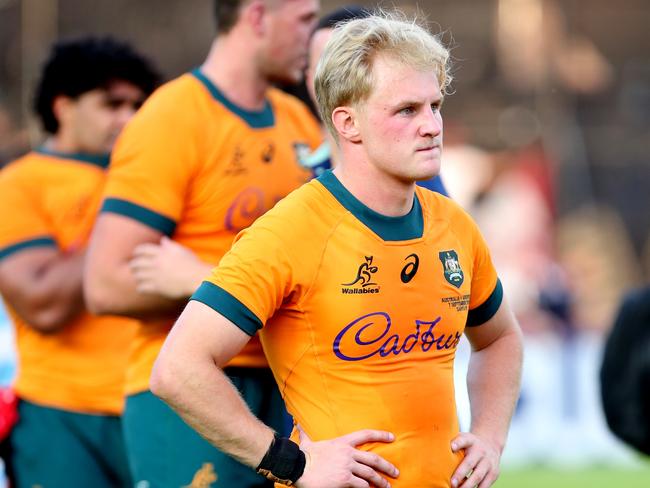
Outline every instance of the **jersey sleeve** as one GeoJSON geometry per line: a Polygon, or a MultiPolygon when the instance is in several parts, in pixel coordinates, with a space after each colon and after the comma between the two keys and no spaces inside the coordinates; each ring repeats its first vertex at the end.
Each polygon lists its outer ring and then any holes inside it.
{"type": "Polygon", "coordinates": [[[296,292],[299,280],[296,265],[291,258],[286,239],[280,237],[280,233],[269,226],[263,217],[252,226],[239,234],[230,251],[225,255],[209,277],[202,284],[191,298],[209,306],[230,320],[250,336],[254,335],[286,300],[296,292]]]}
{"type": "Polygon", "coordinates": [[[182,213],[187,189],[197,156],[196,139],[200,137],[182,110],[183,99],[173,92],[164,91],[153,95],[123,131],[113,153],[101,211],[115,213],[132,218],[166,235],[171,236],[182,213]]]}
{"type": "Polygon", "coordinates": [[[498,311],[503,299],[503,289],[493,264],[488,247],[478,227],[468,216],[469,228],[468,232],[471,239],[471,248],[473,253],[471,291],[468,316],[466,325],[469,327],[481,325],[489,320],[498,311]]]}
{"type": "Polygon", "coordinates": [[[36,195],[32,195],[28,188],[15,178],[10,178],[0,174],[0,261],[22,250],[34,247],[57,246],[53,232],[46,217],[39,209],[39,204],[36,195]]]}

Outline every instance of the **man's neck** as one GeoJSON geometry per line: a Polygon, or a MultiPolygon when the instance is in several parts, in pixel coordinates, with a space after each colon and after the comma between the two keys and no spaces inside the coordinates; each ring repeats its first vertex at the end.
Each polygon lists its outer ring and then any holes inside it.
{"type": "Polygon", "coordinates": [[[345,188],[362,203],[379,214],[391,217],[397,217],[406,215],[412,210],[415,191],[415,182],[405,183],[387,174],[377,170],[374,166],[364,161],[352,161],[342,156],[333,172],[345,188]]]}
{"type": "Polygon", "coordinates": [[[258,111],[264,109],[269,82],[261,73],[255,61],[257,56],[253,49],[246,45],[241,36],[231,35],[224,35],[216,38],[204,63],[201,67],[202,73],[215,84],[229,101],[246,110],[258,111]]]}
{"type": "Polygon", "coordinates": [[[339,148],[336,141],[332,136],[330,132],[323,126],[321,126],[321,130],[322,138],[327,143],[329,147],[330,157],[330,162],[331,168],[336,168],[338,164],[340,158],[339,153],[339,148]]]}
{"type": "Polygon", "coordinates": [[[49,151],[64,154],[68,154],[83,153],[82,149],[80,148],[78,144],[74,143],[70,137],[66,137],[66,134],[60,130],[57,134],[49,137],[43,143],[42,147],[49,151]]]}

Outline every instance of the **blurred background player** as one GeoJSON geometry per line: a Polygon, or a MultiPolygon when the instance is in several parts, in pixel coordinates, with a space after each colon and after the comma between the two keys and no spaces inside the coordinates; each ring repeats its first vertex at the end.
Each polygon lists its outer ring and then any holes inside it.
{"type": "MultiPolygon", "coordinates": [[[[215,449],[188,426],[148,389],[151,366],[189,292],[181,292],[172,300],[152,288],[138,287],[135,279],[144,272],[139,259],[132,260],[135,247],[147,243],[171,243],[161,237],[171,238],[198,256],[193,270],[203,278],[211,269],[200,261],[216,263],[229,248],[237,232],[250,224],[285,195],[309,179],[310,173],[299,165],[299,158],[321,142],[318,124],[303,103],[271,87],[273,81],[299,82],[306,66],[307,42],[316,22],[319,0],[216,0],[217,35],[203,66],[169,83],[156,92],[124,132],[113,156],[103,206],[92,238],[85,280],[86,298],[91,309],[101,314],[117,314],[141,318],[129,361],[124,422],[128,455],[136,482],[148,482],[151,486],[178,487],[199,478],[216,481],[216,486],[233,487],[266,486],[269,482],[215,449]]],[[[232,361],[226,371],[255,414],[280,431],[284,427],[286,411],[258,341],[254,341],[232,361]]]]}
{"type": "Polygon", "coordinates": [[[338,26],[318,66],[315,81],[320,113],[340,148],[339,164],[285,198],[241,234],[213,272],[193,296],[165,342],[152,373],[151,387],[211,442],[277,482],[304,488],[365,486],[489,488],[495,480],[519,388],[522,356],[521,332],[503,296],[502,287],[478,227],[456,203],[414,184],[440,172],[443,128],[440,110],[449,80],[448,52],[433,35],[413,22],[375,15],[338,26]],[[268,360],[298,427],[289,441],[252,417],[220,368],[259,330],[268,360]],[[463,332],[473,346],[468,374],[472,419],[470,432],[459,432],[454,396],[453,360],[463,332]]]}
{"type": "MultiPolygon", "coordinates": [[[[355,5],[351,5],[340,8],[321,18],[310,39],[309,48],[308,67],[306,71],[306,81],[307,89],[314,104],[317,104],[314,90],[314,78],[317,66],[324,48],[331,37],[336,24],[346,21],[368,17],[372,13],[367,9],[355,5]]],[[[319,176],[326,170],[335,166],[337,158],[337,144],[323,125],[323,136],[324,142],[312,153],[303,159],[303,164],[311,169],[315,176],[319,176]]],[[[439,175],[435,175],[433,178],[418,182],[418,185],[446,195],[446,190],[439,175]]]]}
{"type": "MultiPolygon", "coordinates": [[[[133,262],[137,270],[135,277],[141,290],[152,292],[171,298],[190,297],[206,276],[206,271],[217,263],[210,265],[199,260],[195,254],[185,247],[167,238],[163,238],[159,244],[143,244],[135,248],[133,262]]],[[[312,34],[309,45],[308,67],[306,71],[307,90],[314,104],[316,103],[313,87],[313,80],[318,60],[337,23],[369,16],[371,11],[358,6],[348,6],[336,10],[322,18],[312,34]]],[[[325,171],[332,168],[336,153],[336,144],[323,125],[322,130],[323,141],[314,152],[304,153],[300,160],[301,164],[312,172],[314,177],[318,177],[325,171]]],[[[446,190],[439,175],[417,184],[447,196],[446,190]]]]}
{"type": "Polygon", "coordinates": [[[44,66],[35,99],[35,110],[49,136],[41,147],[8,165],[0,174],[0,289],[15,326],[18,352],[18,374],[14,387],[19,397],[19,420],[10,437],[11,460],[16,487],[52,486],[87,487],[130,486],[130,481],[119,416],[122,411],[126,352],[134,331],[134,321],[112,317],[97,318],[86,311],[82,296],[82,269],[87,242],[99,205],[111,148],[121,130],[157,84],[158,76],[147,61],[126,44],[111,39],[86,38],[55,44],[44,66]]]}

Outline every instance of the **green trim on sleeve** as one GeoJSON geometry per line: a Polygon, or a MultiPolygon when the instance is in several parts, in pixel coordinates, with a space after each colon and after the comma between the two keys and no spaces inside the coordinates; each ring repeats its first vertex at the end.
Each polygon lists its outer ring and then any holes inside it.
{"type": "Polygon", "coordinates": [[[58,247],[54,239],[50,237],[39,237],[28,240],[16,243],[0,249],[0,260],[1,260],[17,252],[28,248],[35,247],[58,247]]]}
{"type": "Polygon", "coordinates": [[[152,228],[159,231],[165,235],[171,237],[174,232],[176,225],[175,221],[163,215],[144,207],[125,200],[114,198],[107,198],[102,205],[101,212],[107,212],[122,215],[131,218],[152,228]]]}
{"type": "Polygon", "coordinates": [[[493,291],[490,296],[486,299],[484,303],[473,309],[469,310],[467,320],[466,327],[473,327],[482,325],[494,316],[501,304],[503,299],[503,289],[500,281],[497,277],[497,282],[493,291]]]}
{"type": "Polygon", "coordinates": [[[243,304],[239,300],[223,289],[212,283],[204,281],[195,292],[190,299],[203,303],[224,316],[248,335],[253,336],[263,325],[256,315],[252,312],[243,304]]]}

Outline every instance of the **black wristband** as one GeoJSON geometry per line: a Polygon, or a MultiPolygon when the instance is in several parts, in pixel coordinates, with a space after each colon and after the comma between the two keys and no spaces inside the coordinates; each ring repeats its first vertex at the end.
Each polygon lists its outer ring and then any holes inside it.
{"type": "Polygon", "coordinates": [[[276,434],[265,455],[256,469],[258,473],[275,482],[288,486],[292,486],[302,475],[304,471],[306,463],[306,458],[304,452],[300,450],[299,446],[288,438],[280,437],[276,434]]]}

